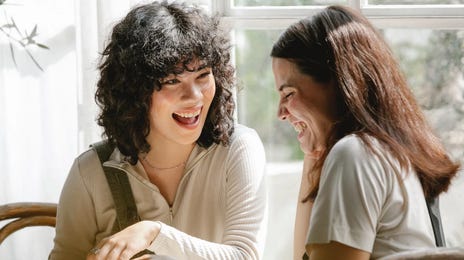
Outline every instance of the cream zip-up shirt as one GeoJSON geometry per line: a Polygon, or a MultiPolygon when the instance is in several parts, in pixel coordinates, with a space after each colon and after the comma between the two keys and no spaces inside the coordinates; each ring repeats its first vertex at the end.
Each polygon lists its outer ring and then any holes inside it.
{"type": "MultiPolygon", "coordinates": [[[[159,234],[148,249],[160,255],[168,255],[178,259],[260,259],[264,245],[266,224],[266,197],[264,177],[265,161],[264,149],[261,140],[254,130],[237,124],[228,146],[214,144],[207,149],[196,145],[188,159],[183,177],[180,182],[172,207],[170,207],[155,185],[150,182],[140,162],[135,165],[129,164],[121,153],[116,149],[104,165],[121,169],[127,174],[141,219],[162,222],[159,234]]],[[[63,188],[58,207],[55,243],[49,259],[85,259],[88,252],[102,239],[109,236],[116,218],[116,213],[110,189],[96,153],[91,149],[82,154],[75,160],[63,188]]]]}

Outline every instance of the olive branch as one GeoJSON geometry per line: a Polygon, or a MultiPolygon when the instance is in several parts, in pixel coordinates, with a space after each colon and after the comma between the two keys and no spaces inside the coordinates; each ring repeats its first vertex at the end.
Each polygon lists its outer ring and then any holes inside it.
{"type": "MultiPolygon", "coordinates": [[[[14,45],[19,46],[24,49],[26,53],[36,66],[43,72],[43,69],[38,62],[34,57],[27,47],[32,45],[40,48],[49,50],[49,47],[43,44],[36,41],[36,37],[38,36],[37,27],[37,23],[29,33],[25,30],[21,30],[16,23],[13,17],[8,17],[5,11],[5,19],[6,23],[0,25],[0,33],[8,39],[11,57],[16,67],[18,67],[15,56],[14,45]]],[[[7,0],[0,0],[0,5],[6,5],[5,2],[7,0]]]]}

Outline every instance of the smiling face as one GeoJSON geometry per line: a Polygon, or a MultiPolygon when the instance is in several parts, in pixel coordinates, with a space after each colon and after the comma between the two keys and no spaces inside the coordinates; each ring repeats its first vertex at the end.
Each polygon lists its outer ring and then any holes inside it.
{"type": "Polygon", "coordinates": [[[169,142],[180,144],[192,144],[196,142],[202,131],[208,112],[210,106],[215,94],[215,80],[211,68],[204,65],[199,60],[195,60],[187,65],[188,71],[186,70],[180,74],[171,74],[160,80],[161,88],[159,91],[155,90],[152,95],[152,104],[150,110],[150,132],[148,138],[151,145],[169,142]]]}
{"type": "Polygon", "coordinates": [[[336,119],[336,99],[333,84],[329,83],[317,83],[311,76],[301,73],[295,64],[287,59],[279,58],[272,58],[272,66],[276,87],[280,97],[279,103],[278,116],[281,120],[287,120],[295,129],[298,133],[298,138],[302,151],[307,155],[318,157],[321,151],[325,149],[327,137],[332,126],[336,119]]]}

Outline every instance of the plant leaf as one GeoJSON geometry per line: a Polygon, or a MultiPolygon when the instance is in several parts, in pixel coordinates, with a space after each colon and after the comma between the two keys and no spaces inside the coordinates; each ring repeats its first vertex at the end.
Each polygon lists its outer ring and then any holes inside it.
{"type": "Polygon", "coordinates": [[[41,48],[46,49],[51,49],[49,47],[43,44],[39,43],[36,43],[34,44],[41,48]]]}
{"type": "Polygon", "coordinates": [[[0,27],[4,28],[8,28],[9,29],[14,27],[14,25],[12,24],[5,24],[0,27]]]}
{"type": "Polygon", "coordinates": [[[13,46],[10,40],[9,44],[11,56],[13,61],[15,65],[15,67],[17,67],[17,63],[16,63],[14,51],[13,46]]]}
{"type": "Polygon", "coordinates": [[[20,36],[22,35],[20,31],[13,18],[14,17],[10,17],[11,23],[12,24],[14,28],[20,36]]]}
{"type": "Polygon", "coordinates": [[[32,38],[36,36],[37,36],[37,25],[35,25],[32,31],[28,37],[28,38],[32,38]]]}
{"type": "Polygon", "coordinates": [[[25,44],[26,45],[34,44],[35,42],[33,38],[27,33],[27,30],[25,30],[25,34],[26,36],[21,39],[26,41],[25,44]]]}
{"type": "Polygon", "coordinates": [[[26,49],[25,50],[26,52],[31,59],[40,70],[43,71],[42,67],[39,65],[39,64],[35,59],[31,53],[26,49]]]}

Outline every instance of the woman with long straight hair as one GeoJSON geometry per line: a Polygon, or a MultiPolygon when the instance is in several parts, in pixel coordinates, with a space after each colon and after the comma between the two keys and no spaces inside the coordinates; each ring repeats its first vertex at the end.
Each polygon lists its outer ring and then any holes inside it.
{"type": "Polygon", "coordinates": [[[385,41],[363,15],[347,7],[331,5],[312,17],[301,20],[287,28],[274,45],[271,54],[276,86],[280,96],[278,117],[291,123],[298,132],[298,139],[305,158],[295,225],[294,259],[300,259],[306,251],[311,259],[374,259],[400,252],[435,246],[434,235],[426,203],[448,189],[452,179],[456,175],[459,165],[451,160],[440,141],[433,132],[416,102],[396,61],[385,41]]]}

